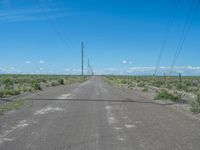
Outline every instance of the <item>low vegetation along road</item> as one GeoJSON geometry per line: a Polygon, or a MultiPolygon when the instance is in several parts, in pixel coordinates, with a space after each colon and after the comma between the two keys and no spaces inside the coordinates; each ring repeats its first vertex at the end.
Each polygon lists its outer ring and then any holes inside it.
{"type": "Polygon", "coordinates": [[[29,94],[23,97],[25,99],[20,109],[8,111],[0,117],[0,150],[7,150],[89,150],[157,150],[199,150],[200,146],[200,122],[197,118],[191,117],[166,106],[169,104],[161,104],[157,103],[146,96],[142,95],[136,91],[123,90],[118,87],[109,84],[100,77],[93,77],[85,82],[69,85],[63,85],[56,87],[49,87],[42,91],[29,94]]]}

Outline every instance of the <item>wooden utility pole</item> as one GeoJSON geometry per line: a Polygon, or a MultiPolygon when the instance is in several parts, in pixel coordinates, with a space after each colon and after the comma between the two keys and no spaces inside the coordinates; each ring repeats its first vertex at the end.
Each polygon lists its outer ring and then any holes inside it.
{"type": "Polygon", "coordinates": [[[182,89],[182,76],[180,72],[179,75],[179,79],[180,85],[180,89],[182,89]]]}
{"type": "Polygon", "coordinates": [[[81,64],[82,76],[84,75],[84,43],[82,41],[81,46],[81,64]]]}
{"type": "Polygon", "coordinates": [[[90,75],[90,62],[88,57],[88,66],[87,67],[88,71],[88,75],[90,75]]]}
{"type": "Polygon", "coordinates": [[[164,72],[164,82],[166,82],[166,74],[164,72]]]}
{"type": "Polygon", "coordinates": [[[180,84],[182,81],[182,76],[180,72],[179,74],[179,78],[180,84]]]}

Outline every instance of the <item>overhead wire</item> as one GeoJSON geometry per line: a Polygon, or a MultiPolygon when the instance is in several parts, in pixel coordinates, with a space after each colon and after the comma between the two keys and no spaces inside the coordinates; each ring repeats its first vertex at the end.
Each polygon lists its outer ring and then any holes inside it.
{"type": "MultiPolygon", "coordinates": [[[[44,9],[46,8],[42,6],[40,0],[36,0],[37,2],[37,4],[39,8],[43,14],[47,21],[50,26],[56,34],[60,40],[62,43],[63,41],[63,44],[69,48],[70,50],[71,48],[71,47],[69,43],[64,37],[62,34],[57,28],[54,22],[50,16],[48,14],[46,9],[44,9]]],[[[55,19],[55,16],[54,17],[55,19]]]]}
{"type": "Polygon", "coordinates": [[[165,33],[164,31],[164,36],[160,49],[158,59],[156,65],[155,71],[154,72],[154,76],[156,76],[161,60],[166,47],[167,42],[169,38],[170,32],[171,34],[172,27],[174,23],[174,19],[176,15],[176,13],[180,0],[176,0],[173,6],[172,5],[172,9],[171,9],[167,25],[166,26],[165,33]]]}
{"type": "Polygon", "coordinates": [[[181,51],[182,51],[184,43],[185,43],[186,37],[187,37],[192,25],[193,20],[195,16],[200,5],[200,0],[194,1],[196,0],[193,0],[189,8],[188,14],[183,28],[180,38],[178,42],[178,44],[173,58],[172,63],[170,67],[169,74],[170,77],[172,73],[177,60],[179,56],[181,51]]]}

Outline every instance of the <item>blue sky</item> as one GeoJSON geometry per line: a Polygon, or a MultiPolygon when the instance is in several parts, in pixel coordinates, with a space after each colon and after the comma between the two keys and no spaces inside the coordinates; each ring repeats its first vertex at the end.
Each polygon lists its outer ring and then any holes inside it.
{"type": "MultiPolygon", "coordinates": [[[[156,65],[168,22],[176,1],[174,0],[79,0],[12,0],[0,0],[0,49],[1,53],[0,66],[0,72],[5,73],[40,73],[63,74],[80,74],[80,47],[81,41],[84,41],[85,47],[85,66],[88,57],[96,74],[152,74],[156,65]]],[[[186,75],[200,75],[200,53],[199,49],[200,31],[200,8],[192,19],[192,24],[187,36],[180,54],[174,65],[173,72],[176,73],[180,72],[186,75]]],[[[179,0],[178,6],[170,30],[165,48],[159,67],[158,74],[167,73],[170,69],[179,39],[180,39],[184,26],[192,1],[184,0],[179,0]]],[[[195,4],[199,0],[194,0],[195,4]]],[[[193,9],[189,11],[192,13],[193,9]]]]}

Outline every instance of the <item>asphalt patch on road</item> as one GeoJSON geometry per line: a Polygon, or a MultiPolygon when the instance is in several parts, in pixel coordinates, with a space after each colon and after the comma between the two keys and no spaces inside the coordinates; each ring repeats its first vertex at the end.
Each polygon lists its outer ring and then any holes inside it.
{"type": "MultiPolygon", "coordinates": [[[[172,104],[162,104],[150,101],[148,101],[134,100],[127,98],[123,100],[117,99],[115,100],[111,99],[113,100],[109,99],[63,99],[47,98],[27,98],[22,100],[31,101],[64,101],[68,102],[66,101],[81,102],[103,102],[118,103],[139,103],[148,104],[163,105],[174,105],[172,104]]],[[[0,99],[1,102],[1,100],[8,101],[13,101],[15,100],[5,99],[0,99]]]]}

